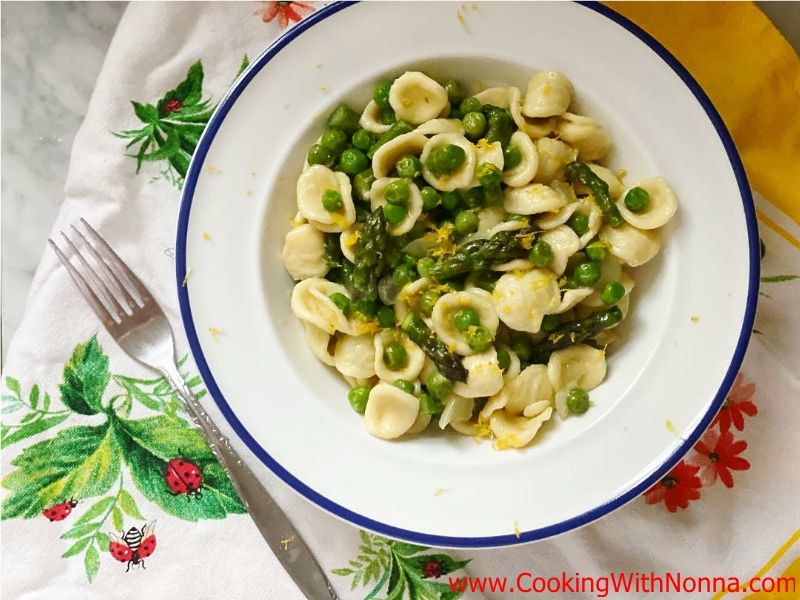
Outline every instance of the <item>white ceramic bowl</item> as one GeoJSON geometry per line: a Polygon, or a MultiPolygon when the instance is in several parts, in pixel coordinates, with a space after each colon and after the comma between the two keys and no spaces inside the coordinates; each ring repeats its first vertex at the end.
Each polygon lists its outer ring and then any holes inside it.
{"type": "Polygon", "coordinates": [[[743,169],[727,131],[704,93],[678,62],[646,34],[608,8],[567,3],[493,3],[474,6],[454,3],[364,3],[328,5],[290,30],[255,61],[222,102],[201,139],[188,174],[179,223],[177,281],[185,327],[199,369],[219,408],[248,447],[290,486],[321,507],[363,528],[415,542],[456,548],[507,545],[544,538],[588,523],[640,494],[669,470],[695,441],[716,413],[743,358],[754,315],[758,274],[758,242],[752,202],[743,169]],[[616,142],[610,164],[628,169],[630,182],[653,174],[665,176],[679,196],[680,210],[664,235],[661,256],[636,272],[637,286],[623,341],[609,355],[609,378],[591,394],[596,405],[581,418],[557,419],[525,450],[497,452],[466,437],[434,431],[408,441],[388,442],[370,437],[346,400],[347,386],[338,375],[315,359],[289,306],[292,282],[280,264],[280,248],[295,208],[294,186],[308,146],[321,132],[325,116],[341,100],[363,107],[375,82],[411,67],[484,85],[524,84],[536,69],[553,68],[566,73],[576,87],[578,110],[602,121],[616,142]],[[207,329],[212,326],[225,330],[216,340],[207,329]],[[192,270],[187,287],[180,287],[189,266],[192,270]],[[212,233],[213,243],[202,240],[203,231],[212,233]]]}

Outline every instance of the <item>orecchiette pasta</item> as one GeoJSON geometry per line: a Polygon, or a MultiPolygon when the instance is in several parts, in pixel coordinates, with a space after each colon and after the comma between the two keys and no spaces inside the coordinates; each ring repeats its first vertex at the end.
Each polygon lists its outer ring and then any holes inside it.
{"type": "Polygon", "coordinates": [[[635,187],[643,188],[648,194],[648,204],[646,210],[639,212],[632,212],[625,205],[624,201],[620,200],[617,205],[625,221],[640,229],[650,230],[661,227],[669,221],[677,210],[677,198],[675,194],[662,177],[656,177],[638,182],[635,187]]]}
{"type": "Polygon", "coordinates": [[[293,229],[286,235],[282,252],[282,259],[285,267],[294,280],[299,280],[314,277],[322,277],[330,270],[324,259],[325,255],[324,233],[309,224],[304,224],[293,229]]]}
{"type": "Polygon", "coordinates": [[[525,99],[522,111],[527,117],[549,117],[564,114],[570,105],[572,97],[572,85],[568,78],[558,71],[551,70],[538,72],[529,80],[525,99]]]}
{"type": "Polygon", "coordinates": [[[352,389],[347,396],[371,435],[385,439],[407,438],[428,428],[431,420],[462,435],[493,438],[495,449],[520,448],[530,443],[555,412],[562,418],[582,414],[593,405],[587,394],[606,377],[606,346],[623,337],[615,327],[627,317],[635,284],[631,269],[650,261],[660,250],[660,230],[675,214],[678,198],[662,177],[647,177],[625,192],[617,166],[602,160],[612,146],[608,131],[594,118],[569,112],[575,95],[570,81],[558,71],[542,71],[531,76],[524,98],[516,86],[486,88],[455,104],[458,85],[443,86],[424,73],[413,71],[379,84],[361,113],[341,104],[327,117],[328,129],[309,150],[297,180],[297,212],[284,239],[281,258],[294,283],[290,307],[303,326],[311,352],[324,364],[334,368],[352,389]]]}
{"type": "Polygon", "coordinates": [[[406,433],[415,425],[419,412],[419,400],[413,395],[403,391],[395,386],[384,383],[379,383],[370,391],[364,419],[367,430],[371,435],[384,439],[394,439],[406,433]]]}
{"type": "Polygon", "coordinates": [[[388,101],[398,118],[417,125],[438,117],[448,105],[447,93],[441,85],[423,73],[419,72],[406,72],[395,80],[391,87],[388,101]]]}

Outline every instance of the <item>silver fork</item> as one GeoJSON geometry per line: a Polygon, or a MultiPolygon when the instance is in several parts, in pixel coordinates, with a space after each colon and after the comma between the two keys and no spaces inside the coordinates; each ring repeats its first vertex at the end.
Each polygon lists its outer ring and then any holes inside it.
{"type": "Polygon", "coordinates": [[[107,243],[85,220],[81,219],[86,235],[72,224],[72,230],[91,256],[96,267],[92,265],[68,236],[61,232],[67,246],[77,258],[85,277],[52,239],[48,241],[82,295],[119,346],[130,356],[144,365],[161,373],[171,384],[194,423],[201,431],[214,454],[226,472],[261,534],[278,559],[308,599],[338,599],[334,590],[310,550],[289,519],[232,447],[185,383],[175,363],[175,350],[172,330],[162,310],[147,289],[107,243]]]}

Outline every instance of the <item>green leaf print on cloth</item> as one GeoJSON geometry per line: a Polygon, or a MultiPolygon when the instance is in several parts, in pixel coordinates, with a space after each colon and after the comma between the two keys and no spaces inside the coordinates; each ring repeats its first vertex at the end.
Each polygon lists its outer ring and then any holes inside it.
{"type": "MultiPolygon", "coordinates": [[[[165,178],[177,187],[181,188],[192,156],[202,133],[216,107],[209,98],[203,99],[203,83],[204,73],[202,64],[200,59],[187,70],[185,79],[153,104],[145,104],[132,100],[134,115],[145,125],[138,129],[131,129],[113,133],[118,137],[129,140],[126,148],[135,150],[131,157],[136,159],[136,174],[140,173],[143,162],[160,162],[164,164],[162,173],[154,179],[165,178]]],[[[245,54],[236,77],[249,65],[249,58],[245,54]]]]}
{"type": "MultiPolygon", "coordinates": [[[[109,533],[121,536],[132,527],[142,528],[157,507],[168,514],[184,520],[221,519],[230,514],[245,513],[245,509],[199,431],[189,425],[177,398],[164,378],[142,379],[110,372],[109,359],[95,337],[77,345],[63,368],[59,399],[62,406],[54,409],[52,397],[34,384],[26,395],[20,382],[11,376],[4,379],[9,392],[3,395],[2,448],[42,434],[69,420],[68,426],[26,447],[10,461],[13,468],[0,483],[9,492],[2,501],[2,519],[33,518],[42,515],[53,523],[67,522],[72,526],[59,535],[68,543],[61,557],[82,556],[88,580],[94,579],[104,561],[109,560],[109,533]],[[169,472],[174,459],[198,469],[199,487],[190,490],[181,483],[180,475],[169,472]],[[155,506],[140,507],[131,491],[135,489],[155,506]],[[172,476],[173,486],[167,484],[167,475],[172,476]],[[134,406],[139,414],[133,418],[134,406]]],[[[186,380],[198,397],[203,395],[198,376],[186,380]]],[[[187,98],[194,92],[183,90],[187,98]]]]}
{"type": "Polygon", "coordinates": [[[351,578],[351,588],[372,586],[364,600],[379,598],[378,594],[384,592],[386,600],[399,600],[407,598],[411,600],[450,600],[460,597],[463,592],[451,590],[450,584],[433,580],[463,568],[468,564],[470,560],[458,561],[444,554],[424,553],[430,548],[393,540],[359,530],[361,541],[359,556],[347,562],[349,566],[331,570],[334,574],[351,578]]]}

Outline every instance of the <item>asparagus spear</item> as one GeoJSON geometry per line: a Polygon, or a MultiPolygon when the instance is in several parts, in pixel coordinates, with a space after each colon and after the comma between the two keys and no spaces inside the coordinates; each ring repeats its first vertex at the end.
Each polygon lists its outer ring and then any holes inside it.
{"type": "Polygon", "coordinates": [[[498,232],[489,239],[479,239],[468,242],[462,246],[451,256],[435,264],[430,271],[429,276],[438,280],[445,280],[467,272],[486,269],[492,262],[525,256],[529,251],[523,247],[522,238],[535,232],[534,228],[529,227],[519,230],[498,232]]]}
{"type": "Polygon", "coordinates": [[[608,184],[595,174],[587,164],[575,161],[568,164],[565,169],[565,177],[569,182],[573,182],[577,181],[589,187],[597,202],[609,223],[613,227],[618,227],[622,225],[624,221],[617,207],[610,196],[608,184]]]}
{"type": "Polygon", "coordinates": [[[451,380],[463,382],[467,381],[467,372],[463,365],[460,357],[450,352],[446,346],[426,324],[421,318],[413,313],[409,313],[404,319],[402,325],[403,330],[413,342],[417,344],[433,361],[440,373],[451,380]]]}
{"type": "Polygon", "coordinates": [[[351,297],[351,301],[357,304],[363,301],[375,301],[378,296],[378,279],[384,265],[384,256],[387,243],[386,221],[381,206],[368,215],[361,230],[355,249],[355,265],[350,275],[344,279],[351,297]]]}
{"type": "Polygon", "coordinates": [[[593,337],[603,330],[621,321],[622,313],[618,305],[609,308],[596,311],[584,319],[568,322],[561,325],[549,334],[540,342],[533,347],[531,362],[537,364],[545,364],[553,352],[567,347],[571,345],[583,342],[593,337]]]}

